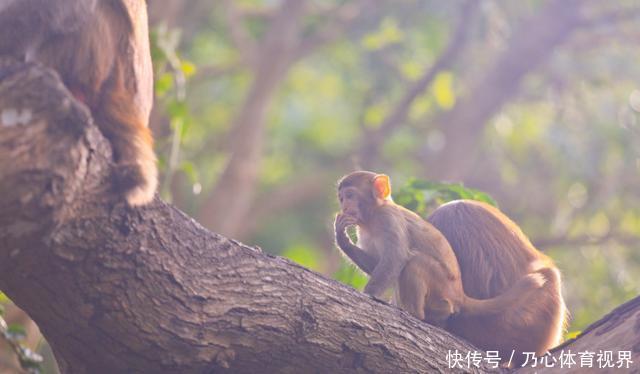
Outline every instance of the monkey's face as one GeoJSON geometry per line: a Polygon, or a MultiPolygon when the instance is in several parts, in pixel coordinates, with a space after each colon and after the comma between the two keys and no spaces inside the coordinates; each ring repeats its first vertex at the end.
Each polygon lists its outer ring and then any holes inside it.
{"type": "Polygon", "coordinates": [[[357,171],[349,174],[340,180],[338,186],[338,198],[340,202],[342,213],[348,216],[354,217],[360,225],[366,224],[373,210],[379,205],[389,196],[390,192],[389,178],[385,175],[366,171],[357,171]]]}
{"type": "Polygon", "coordinates": [[[338,197],[343,214],[354,217],[359,223],[363,223],[366,219],[369,206],[375,203],[371,198],[369,194],[364,194],[355,187],[350,186],[348,187],[340,188],[338,191],[338,197]]]}

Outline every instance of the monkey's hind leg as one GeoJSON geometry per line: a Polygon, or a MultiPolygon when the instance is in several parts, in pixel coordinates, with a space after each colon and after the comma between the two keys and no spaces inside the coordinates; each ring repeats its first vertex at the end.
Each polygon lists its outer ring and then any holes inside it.
{"type": "Polygon", "coordinates": [[[425,256],[417,255],[410,259],[401,274],[398,284],[398,291],[401,307],[419,319],[436,326],[444,327],[448,319],[455,311],[450,296],[446,293],[450,286],[447,284],[448,276],[443,271],[442,266],[437,262],[425,256]]]}
{"type": "Polygon", "coordinates": [[[412,259],[407,263],[402,271],[398,281],[397,290],[399,306],[420,320],[425,321],[425,308],[429,290],[426,280],[423,276],[421,267],[418,261],[412,259]]]}

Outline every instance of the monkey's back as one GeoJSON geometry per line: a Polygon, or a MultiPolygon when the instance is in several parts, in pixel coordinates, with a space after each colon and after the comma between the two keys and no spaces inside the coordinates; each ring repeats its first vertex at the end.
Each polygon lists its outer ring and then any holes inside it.
{"type": "Polygon", "coordinates": [[[520,278],[528,273],[529,264],[538,259],[548,262],[552,262],[548,257],[536,250],[518,226],[505,215],[495,208],[487,204],[469,200],[460,200],[445,204],[438,208],[428,217],[428,221],[443,234],[451,246],[457,257],[462,274],[463,284],[467,295],[481,299],[491,298],[503,292],[520,278]],[[503,271],[499,269],[513,269],[510,271],[503,271]]]}
{"type": "MultiPolygon", "coordinates": [[[[485,299],[494,297],[504,292],[517,281],[530,272],[540,272],[547,280],[547,284],[537,291],[525,302],[506,309],[500,314],[492,317],[452,318],[448,329],[453,332],[466,338],[479,347],[488,350],[500,350],[502,358],[515,348],[516,352],[531,351],[539,353],[558,343],[564,326],[566,312],[560,289],[560,276],[551,259],[536,249],[515,223],[497,209],[481,202],[463,200],[445,204],[434,211],[428,219],[448,240],[459,262],[463,286],[466,294],[474,298],[485,299]]],[[[523,358],[518,354],[515,359],[516,363],[523,358]]]]}

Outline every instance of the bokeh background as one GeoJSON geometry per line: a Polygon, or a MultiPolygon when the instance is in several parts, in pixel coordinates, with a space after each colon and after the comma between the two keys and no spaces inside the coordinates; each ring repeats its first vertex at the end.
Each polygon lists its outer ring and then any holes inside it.
{"type": "MultiPolygon", "coordinates": [[[[149,5],[156,83],[156,100],[151,122],[161,163],[161,195],[208,228],[274,254],[286,256],[314,270],[360,288],[365,279],[346,264],[333,244],[332,223],[337,207],[335,187],[338,177],[359,167],[389,174],[396,190],[412,179],[458,183],[488,193],[505,213],[515,220],[538,248],[553,257],[564,275],[564,294],[572,315],[568,336],[575,334],[616,306],[640,293],[640,27],[640,5],[637,1],[555,0],[500,1],[496,0],[280,0],[150,0],[149,5]]],[[[16,311],[27,331],[28,344],[35,347],[41,340],[33,325],[16,311]]]]}

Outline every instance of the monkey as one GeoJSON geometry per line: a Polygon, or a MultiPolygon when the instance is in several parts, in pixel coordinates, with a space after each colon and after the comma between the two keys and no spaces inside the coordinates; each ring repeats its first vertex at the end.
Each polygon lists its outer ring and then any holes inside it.
{"type": "Polygon", "coordinates": [[[0,0],[0,56],[13,58],[26,62],[37,62],[56,71],[73,96],[89,108],[98,127],[112,145],[115,164],[115,186],[131,206],[139,206],[149,203],[153,198],[157,185],[157,169],[152,137],[148,124],[153,98],[153,76],[147,24],[146,4],[145,0],[0,0]]]}
{"type": "Polygon", "coordinates": [[[458,261],[446,238],[432,225],[413,212],[394,203],[390,197],[391,191],[389,176],[366,171],[355,171],[342,178],[338,185],[338,198],[341,210],[336,217],[334,225],[337,246],[363,271],[370,276],[364,289],[365,293],[378,297],[391,286],[396,286],[396,301],[400,307],[419,319],[441,327],[446,327],[451,316],[465,316],[480,319],[500,314],[514,305],[522,304],[529,294],[544,286],[546,279],[542,274],[532,271],[514,280],[511,287],[490,298],[478,299],[464,293],[458,261]],[[353,244],[344,231],[349,226],[357,226],[358,245],[353,244]]]}
{"type": "Polygon", "coordinates": [[[567,323],[568,313],[561,292],[561,277],[558,269],[550,258],[536,249],[518,226],[497,208],[482,202],[466,200],[458,200],[440,206],[426,219],[443,234],[455,253],[460,268],[464,292],[473,298],[486,299],[500,295],[533,270],[545,276],[546,282],[542,287],[532,290],[529,298],[508,306],[498,313],[491,315],[475,316],[459,314],[451,316],[447,324],[446,330],[464,338],[483,350],[499,351],[501,359],[510,358],[512,366],[520,366],[526,358],[522,352],[535,352],[538,357],[560,343],[567,323]]]}

